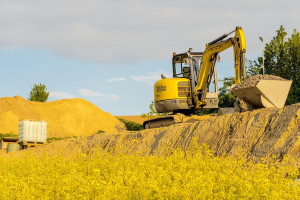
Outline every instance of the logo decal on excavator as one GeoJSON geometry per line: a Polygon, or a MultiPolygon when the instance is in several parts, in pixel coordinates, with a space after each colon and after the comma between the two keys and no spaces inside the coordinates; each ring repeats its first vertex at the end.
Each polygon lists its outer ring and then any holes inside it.
{"type": "Polygon", "coordinates": [[[158,86],[157,88],[157,92],[167,91],[166,90],[166,86],[158,86]]]}
{"type": "Polygon", "coordinates": [[[222,48],[224,46],[221,44],[219,45],[218,45],[214,47],[213,47],[210,49],[208,50],[213,51],[217,51],[217,50],[222,48]]]}

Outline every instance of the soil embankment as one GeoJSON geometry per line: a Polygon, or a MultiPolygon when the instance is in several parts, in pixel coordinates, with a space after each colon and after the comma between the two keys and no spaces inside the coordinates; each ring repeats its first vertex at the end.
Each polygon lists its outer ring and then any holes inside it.
{"type": "Polygon", "coordinates": [[[18,135],[18,131],[19,121],[24,119],[43,120],[47,120],[47,138],[56,137],[61,137],[61,138],[73,136],[86,136],[94,134],[101,130],[107,132],[117,132],[125,129],[125,125],[112,115],[103,111],[93,104],[85,100],[79,98],[71,99],[67,99],[49,102],[37,102],[29,101],[19,96],[7,97],[0,98],[0,133],[12,133],[18,135]]]}
{"type": "Polygon", "coordinates": [[[38,153],[48,152],[48,154],[55,154],[59,151],[69,157],[76,153],[89,152],[93,152],[95,148],[99,148],[108,151],[120,152],[128,154],[139,153],[143,155],[153,154],[154,155],[168,155],[175,149],[180,148],[186,150],[196,144],[200,145],[205,144],[209,146],[215,155],[229,154],[236,155],[241,151],[245,153],[247,157],[256,160],[263,157],[274,155],[280,160],[285,156],[289,156],[300,159],[300,103],[292,105],[288,106],[281,109],[271,108],[262,109],[249,112],[219,116],[211,116],[198,121],[194,118],[186,123],[178,124],[167,127],[131,132],[126,131],[118,132],[96,134],[88,137],[73,138],[56,142],[33,149],[30,151],[38,153]]]}

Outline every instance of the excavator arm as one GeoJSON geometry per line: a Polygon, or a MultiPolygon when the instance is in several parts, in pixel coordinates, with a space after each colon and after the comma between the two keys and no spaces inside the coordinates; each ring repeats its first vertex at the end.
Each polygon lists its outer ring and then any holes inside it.
{"type": "Polygon", "coordinates": [[[219,53],[233,46],[234,54],[235,78],[235,84],[239,84],[246,76],[245,65],[245,58],[246,46],[245,37],[243,31],[241,27],[236,27],[235,30],[227,34],[225,34],[211,42],[206,44],[206,48],[204,52],[202,60],[199,74],[197,84],[194,91],[194,101],[197,109],[201,108],[206,105],[205,98],[206,100],[206,95],[214,70],[215,63],[217,59],[218,53],[219,53]],[[231,38],[224,40],[226,37],[235,32],[235,36],[231,38]]]}

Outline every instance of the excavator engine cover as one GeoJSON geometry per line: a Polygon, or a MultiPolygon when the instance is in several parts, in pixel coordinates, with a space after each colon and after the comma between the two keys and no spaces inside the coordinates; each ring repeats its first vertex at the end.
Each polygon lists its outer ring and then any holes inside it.
{"type": "Polygon", "coordinates": [[[189,110],[192,102],[191,93],[190,80],[186,78],[171,78],[167,79],[161,79],[156,82],[154,86],[154,105],[157,112],[162,113],[171,112],[175,110],[189,110]]]}

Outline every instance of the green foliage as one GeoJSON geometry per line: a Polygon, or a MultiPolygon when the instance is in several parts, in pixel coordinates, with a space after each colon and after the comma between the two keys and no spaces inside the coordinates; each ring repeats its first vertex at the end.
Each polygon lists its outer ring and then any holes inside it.
{"type": "Polygon", "coordinates": [[[223,83],[223,87],[219,89],[219,96],[218,94],[219,100],[219,107],[232,107],[234,106],[235,98],[233,94],[229,91],[230,87],[235,83],[235,81],[234,77],[228,77],[221,80],[223,83]]]}
{"type": "MultiPolygon", "coordinates": [[[[292,86],[288,96],[286,104],[291,104],[296,103],[300,101],[300,55],[300,33],[294,29],[294,31],[290,38],[286,38],[287,34],[283,26],[280,26],[279,30],[276,31],[277,33],[270,42],[266,44],[264,53],[265,61],[264,59],[265,74],[269,74],[282,77],[289,80],[293,80],[292,86]]],[[[257,73],[257,67],[261,65],[262,61],[261,57],[256,61],[251,61],[249,65],[249,71],[254,73],[252,75],[257,73]]]]}
{"type": "Polygon", "coordinates": [[[47,143],[51,143],[55,141],[67,139],[72,138],[77,138],[77,136],[72,136],[68,137],[55,137],[47,138],[46,142],[47,140],[47,143]]]}
{"type": "Polygon", "coordinates": [[[40,83],[38,84],[34,84],[30,92],[29,96],[29,100],[31,101],[46,102],[49,96],[49,92],[47,92],[47,89],[45,85],[40,83]]]}
{"type": "Polygon", "coordinates": [[[0,133],[0,140],[4,137],[9,137],[18,138],[18,135],[11,133],[0,133]]]}
{"type": "Polygon", "coordinates": [[[154,103],[153,100],[149,106],[150,111],[148,113],[144,113],[140,116],[142,117],[150,119],[154,118],[158,116],[166,116],[170,114],[168,113],[159,113],[155,110],[154,105],[154,103]]]}
{"type": "Polygon", "coordinates": [[[205,109],[203,110],[197,110],[196,109],[195,114],[199,116],[204,115],[216,113],[218,112],[218,109],[205,109]]]}
{"type": "Polygon", "coordinates": [[[132,131],[137,131],[142,130],[142,125],[135,122],[129,121],[119,118],[118,119],[124,123],[127,129],[127,130],[132,131]]]}
{"type": "Polygon", "coordinates": [[[247,60],[247,75],[250,76],[262,74],[262,67],[261,69],[262,63],[262,57],[259,57],[257,61],[255,60],[251,61],[253,60],[247,60]]]}
{"type": "Polygon", "coordinates": [[[98,130],[97,134],[104,133],[106,132],[102,130],[98,130]]]}

